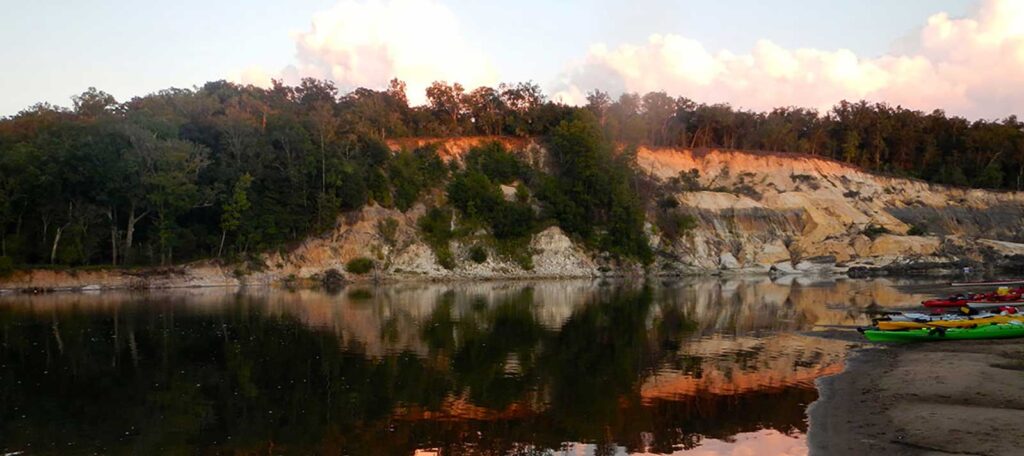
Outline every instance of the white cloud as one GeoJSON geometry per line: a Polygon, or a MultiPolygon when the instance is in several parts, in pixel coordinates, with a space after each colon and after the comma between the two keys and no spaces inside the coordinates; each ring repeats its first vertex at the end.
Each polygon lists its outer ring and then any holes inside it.
{"type": "MultiPolygon", "coordinates": [[[[848,50],[789,49],[767,40],[758,41],[748,52],[710,51],[698,40],[674,34],[652,34],[646,42],[612,46],[593,44],[579,60],[572,62],[551,87],[554,99],[582,105],[587,92],[596,88],[613,93],[663,91],[705,102],[727,102],[739,107],[762,110],[780,106],[803,106],[826,110],[842,99],[882,101],[922,110],[938,108],[969,117],[996,118],[1020,112],[1024,102],[1024,26],[1024,0],[983,0],[969,18],[953,18],[944,12],[930,16],[916,35],[899,47],[906,50],[867,59],[848,50]]],[[[302,76],[334,80],[345,92],[358,86],[382,89],[393,76],[406,81],[411,103],[423,103],[425,88],[435,80],[458,82],[471,89],[479,85],[495,85],[500,79],[490,58],[461,33],[456,15],[437,0],[342,0],[330,9],[315,14],[308,29],[292,34],[296,45],[295,63],[280,71],[267,71],[255,66],[233,75],[232,80],[266,87],[273,76],[295,85],[302,76]]],[[[548,75],[534,75],[535,79],[545,80],[548,75]]]]}
{"type": "MultiPolygon", "coordinates": [[[[309,29],[293,33],[297,51],[296,63],[280,72],[287,83],[297,83],[302,76],[334,80],[344,92],[359,87],[382,89],[395,77],[406,81],[410,103],[418,104],[425,100],[425,88],[434,81],[460,82],[469,89],[482,85],[497,84],[497,74],[487,56],[473,45],[461,34],[457,18],[448,8],[433,0],[343,0],[328,10],[315,14],[309,29]]],[[[239,82],[259,84],[269,79],[257,69],[249,69],[235,77],[239,82]]]]}
{"type": "Polygon", "coordinates": [[[787,49],[767,40],[759,41],[749,53],[711,52],[696,40],[672,34],[652,34],[646,43],[609,48],[600,44],[592,46],[583,59],[571,65],[561,78],[554,98],[573,103],[584,103],[584,93],[595,88],[616,92],[627,91],[643,92],[660,90],[706,102],[726,102],[746,108],[761,109],[790,105],[827,109],[842,99],[884,101],[918,109],[942,108],[952,113],[974,117],[995,118],[1019,112],[1024,105],[1024,14],[1024,0],[985,0],[971,18],[954,19],[944,12],[931,16],[922,29],[911,52],[871,58],[859,57],[849,50],[787,49]]]}
{"type": "Polygon", "coordinates": [[[228,79],[231,81],[243,84],[248,84],[260,87],[267,88],[271,87],[274,76],[269,73],[263,68],[259,66],[250,66],[229,76],[228,79]]]}

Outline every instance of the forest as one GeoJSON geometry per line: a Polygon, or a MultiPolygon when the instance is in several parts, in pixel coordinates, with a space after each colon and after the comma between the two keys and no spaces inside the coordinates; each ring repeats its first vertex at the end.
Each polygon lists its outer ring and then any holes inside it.
{"type": "Polygon", "coordinates": [[[442,191],[446,203],[432,206],[419,227],[443,264],[451,265],[446,242],[459,234],[444,223],[457,210],[463,229],[487,228],[497,246],[511,255],[538,228],[556,224],[587,245],[618,256],[647,261],[652,255],[642,232],[646,208],[655,203],[630,159],[633,146],[742,149],[816,155],[849,163],[871,171],[957,186],[1020,191],[1024,182],[1024,125],[1014,115],[1002,120],[970,120],[936,111],[928,113],[880,103],[842,101],[827,112],[789,107],[757,112],[654,92],[643,95],[627,93],[613,100],[606,92],[592,91],[585,106],[570,106],[548,98],[534,82],[466,89],[460,85],[436,82],[426,90],[427,104],[411,107],[403,82],[393,79],[386,90],[356,89],[345,94],[329,81],[306,79],[294,87],[276,81],[269,89],[217,81],[191,89],[170,89],[122,102],[94,87],[74,97],[71,109],[41,103],[0,121],[0,274],[21,267],[166,265],[204,258],[245,259],[333,228],[339,214],[373,203],[406,211],[428,191],[442,191]],[[536,138],[548,147],[553,169],[541,170],[524,163],[497,143],[474,149],[463,165],[445,163],[431,147],[392,152],[384,142],[395,137],[503,136],[536,138]],[[517,185],[516,201],[504,201],[498,185],[517,185]]]}

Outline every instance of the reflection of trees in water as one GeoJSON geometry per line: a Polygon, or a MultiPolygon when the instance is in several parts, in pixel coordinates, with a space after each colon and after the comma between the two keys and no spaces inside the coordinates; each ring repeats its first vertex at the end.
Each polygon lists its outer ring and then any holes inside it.
{"type": "MultiPolygon", "coordinates": [[[[803,429],[803,408],[816,394],[810,387],[779,387],[734,395],[706,394],[650,399],[641,396],[641,385],[667,364],[683,364],[698,375],[707,366],[702,357],[676,352],[700,325],[688,317],[687,308],[656,297],[651,288],[605,287],[577,307],[555,328],[540,319],[534,290],[527,288],[457,309],[455,293],[441,294],[416,335],[427,352],[394,351],[382,356],[367,356],[360,341],[338,336],[335,329],[314,330],[293,314],[268,312],[251,298],[235,295],[215,311],[185,308],[158,301],[101,312],[55,307],[44,313],[27,314],[12,307],[0,310],[4,344],[0,352],[0,429],[6,448],[58,453],[70,447],[83,452],[122,453],[192,452],[194,445],[218,451],[320,452],[342,450],[356,454],[389,454],[419,447],[444,447],[461,454],[469,443],[482,452],[504,452],[522,444],[555,449],[564,441],[617,442],[633,449],[652,443],[640,436],[652,434],[656,452],[696,445],[702,436],[721,438],[765,427],[791,432],[803,429]]],[[[403,327],[381,317],[382,337],[396,337],[403,327]]]]}

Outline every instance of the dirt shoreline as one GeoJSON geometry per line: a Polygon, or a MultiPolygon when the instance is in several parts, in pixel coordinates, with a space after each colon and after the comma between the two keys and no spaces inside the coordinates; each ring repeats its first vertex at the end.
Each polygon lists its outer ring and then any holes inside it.
{"type": "Polygon", "coordinates": [[[1019,424],[1024,422],[1024,343],[1020,340],[965,341],[894,345],[869,344],[852,352],[843,373],[817,380],[820,397],[808,409],[810,424],[808,443],[811,455],[937,455],[960,454],[983,455],[1020,455],[1024,450],[1019,424]]]}

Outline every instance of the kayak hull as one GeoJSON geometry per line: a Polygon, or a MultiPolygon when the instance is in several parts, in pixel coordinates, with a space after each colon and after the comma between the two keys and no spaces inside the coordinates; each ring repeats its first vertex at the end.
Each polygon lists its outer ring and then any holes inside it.
{"type": "Polygon", "coordinates": [[[975,340],[996,339],[1017,338],[1024,337],[1024,324],[993,324],[972,328],[935,328],[913,329],[899,331],[865,330],[864,334],[867,339],[874,342],[903,342],[926,341],[957,340],[975,340]]]}
{"type": "Polygon", "coordinates": [[[923,301],[922,305],[929,308],[959,307],[965,305],[971,301],[967,299],[959,300],[938,299],[932,300],[923,301]]]}

